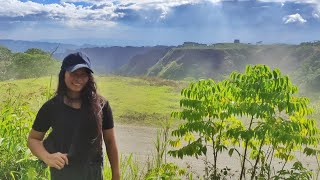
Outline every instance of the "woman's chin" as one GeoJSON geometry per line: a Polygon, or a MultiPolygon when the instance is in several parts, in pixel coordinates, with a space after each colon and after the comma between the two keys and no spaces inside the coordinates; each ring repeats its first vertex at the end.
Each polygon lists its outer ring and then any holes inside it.
{"type": "Polygon", "coordinates": [[[80,91],[84,88],[78,87],[77,87],[70,88],[71,91],[76,92],[82,92],[80,91]]]}

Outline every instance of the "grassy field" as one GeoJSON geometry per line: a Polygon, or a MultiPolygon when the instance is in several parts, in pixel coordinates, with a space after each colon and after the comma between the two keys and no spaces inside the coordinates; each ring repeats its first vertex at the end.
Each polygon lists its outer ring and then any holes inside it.
{"type": "MultiPolygon", "coordinates": [[[[177,82],[169,81],[153,78],[134,78],[114,76],[100,77],[95,77],[98,88],[98,92],[106,98],[110,102],[116,123],[121,123],[137,125],[159,126],[161,122],[170,117],[171,111],[179,109],[180,90],[183,85],[177,82]]],[[[49,88],[51,93],[53,93],[57,86],[57,77],[45,77],[44,78],[28,79],[0,82],[0,93],[4,96],[22,96],[19,98],[39,97],[37,98],[30,98],[33,110],[37,111],[39,108],[46,100],[43,95],[47,94],[49,88]]]]}
{"type": "MultiPolygon", "coordinates": [[[[153,126],[159,126],[164,120],[169,119],[172,111],[179,110],[180,90],[187,85],[185,82],[181,82],[156,78],[135,77],[109,76],[96,76],[95,78],[98,88],[98,92],[106,98],[110,102],[116,123],[136,125],[153,126]]],[[[45,96],[50,88],[50,93],[54,93],[57,86],[58,77],[41,77],[43,78],[16,80],[12,81],[4,81],[0,82],[0,92],[2,97],[11,96],[28,99],[29,98],[32,105],[31,108],[36,112],[46,100],[45,96]]],[[[320,119],[317,118],[320,116],[320,106],[319,102],[314,102],[311,106],[315,109],[312,117],[316,119],[318,123],[318,127],[320,127],[320,119]]],[[[173,124],[177,124],[180,122],[176,122],[173,124]]]]}

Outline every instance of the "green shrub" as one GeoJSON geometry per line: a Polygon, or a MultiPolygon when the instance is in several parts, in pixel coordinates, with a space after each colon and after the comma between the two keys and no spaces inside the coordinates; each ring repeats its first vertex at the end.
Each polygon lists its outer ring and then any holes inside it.
{"type": "MultiPolygon", "coordinates": [[[[9,94],[0,103],[0,115],[1,113],[0,126],[0,179],[31,179],[35,177],[38,179],[47,179],[48,173],[48,169],[38,160],[32,155],[26,144],[27,142],[27,136],[31,128],[32,123],[35,117],[35,113],[30,109],[29,102],[30,98],[37,98],[27,95],[20,95],[13,97],[9,94]]],[[[10,89],[6,92],[10,93],[10,89]]]]}

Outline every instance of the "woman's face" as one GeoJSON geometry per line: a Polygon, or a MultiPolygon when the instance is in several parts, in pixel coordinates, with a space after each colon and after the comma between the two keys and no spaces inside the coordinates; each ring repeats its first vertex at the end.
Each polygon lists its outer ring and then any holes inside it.
{"type": "Polygon", "coordinates": [[[73,72],[69,72],[67,70],[65,73],[65,82],[68,89],[69,90],[75,92],[81,92],[81,91],[85,86],[89,79],[89,75],[86,69],[85,68],[81,68],[73,72]]]}

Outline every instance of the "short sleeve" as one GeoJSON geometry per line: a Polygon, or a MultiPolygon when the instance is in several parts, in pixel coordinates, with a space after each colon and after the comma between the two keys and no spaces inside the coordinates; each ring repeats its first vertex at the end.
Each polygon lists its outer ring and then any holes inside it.
{"type": "Polygon", "coordinates": [[[38,112],[35,120],[33,124],[32,129],[33,129],[40,132],[44,132],[48,131],[48,130],[51,126],[50,116],[49,111],[50,107],[48,102],[42,106],[38,112]]]}
{"type": "Polygon", "coordinates": [[[109,102],[107,101],[103,108],[103,117],[102,128],[103,130],[110,129],[114,127],[114,124],[112,112],[109,102]]]}

